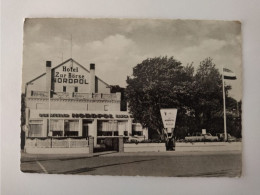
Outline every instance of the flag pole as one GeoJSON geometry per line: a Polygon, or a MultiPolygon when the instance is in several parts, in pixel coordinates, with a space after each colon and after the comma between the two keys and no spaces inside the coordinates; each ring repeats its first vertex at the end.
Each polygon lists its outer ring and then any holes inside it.
{"type": "Polygon", "coordinates": [[[223,106],[224,120],[224,141],[227,141],[227,136],[226,121],[226,110],[225,95],[225,91],[224,76],[224,68],[222,65],[222,81],[223,95],[223,106]]]}
{"type": "Polygon", "coordinates": [[[51,124],[50,126],[51,120],[51,115],[50,117],[51,113],[51,101],[50,103],[51,99],[50,101],[51,95],[51,91],[49,88],[49,95],[48,93],[49,97],[49,125],[48,123],[49,129],[49,133],[48,131],[49,135],[51,135],[50,133],[51,131],[50,130],[51,124]]]}

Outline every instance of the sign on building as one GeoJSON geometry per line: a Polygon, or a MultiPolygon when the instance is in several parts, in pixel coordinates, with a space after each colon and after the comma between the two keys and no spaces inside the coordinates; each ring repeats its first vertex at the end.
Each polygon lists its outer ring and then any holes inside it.
{"type": "Polygon", "coordinates": [[[177,113],[177,109],[171,108],[167,109],[162,109],[160,110],[163,123],[165,129],[166,127],[169,133],[170,130],[171,131],[172,128],[175,128],[175,125],[177,113]]]}

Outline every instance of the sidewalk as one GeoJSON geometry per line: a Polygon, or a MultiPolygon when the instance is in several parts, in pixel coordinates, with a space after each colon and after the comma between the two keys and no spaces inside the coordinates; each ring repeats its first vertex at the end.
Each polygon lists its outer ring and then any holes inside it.
{"type": "Polygon", "coordinates": [[[176,146],[175,151],[157,152],[138,152],[120,153],[116,151],[109,151],[101,152],[90,154],[43,154],[39,155],[35,154],[27,154],[23,152],[21,152],[21,161],[24,162],[32,161],[39,160],[37,161],[52,160],[67,160],[85,158],[113,156],[162,156],[195,155],[199,155],[197,154],[204,155],[230,153],[230,152],[241,153],[242,151],[242,143],[240,142],[207,142],[205,143],[201,142],[199,143],[176,143],[176,146]]]}

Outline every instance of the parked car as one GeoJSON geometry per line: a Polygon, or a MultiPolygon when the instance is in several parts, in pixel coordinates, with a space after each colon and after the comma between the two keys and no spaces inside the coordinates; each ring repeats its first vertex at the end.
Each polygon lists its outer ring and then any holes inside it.
{"type": "Polygon", "coordinates": [[[205,136],[205,140],[208,141],[219,141],[218,137],[217,136],[213,136],[209,133],[205,133],[207,134],[203,136],[205,136]]]}
{"type": "Polygon", "coordinates": [[[190,136],[186,136],[185,139],[186,142],[194,142],[203,141],[203,137],[204,138],[201,133],[197,132],[194,133],[190,136]]]}
{"type": "Polygon", "coordinates": [[[144,136],[138,136],[134,135],[136,136],[130,136],[128,140],[130,142],[140,142],[146,139],[145,138],[144,136]]]}
{"type": "MultiPolygon", "coordinates": [[[[235,137],[230,135],[231,134],[227,134],[228,141],[233,142],[233,141],[237,141],[237,137],[236,139],[235,137]]],[[[217,135],[220,141],[224,141],[225,135],[224,137],[224,133],[217,133],[217,135]]]]}
{"type": "Polygon", "coordinates": [[[202,133],[198,132],[195,133],[194,132],[192,136],[186,136],[185,139],[186,142],[194,142],[209,141],[217,141],[219,140],[218,136],[213,136],[209,133],[206,133],[204,136],[202,133]]]}

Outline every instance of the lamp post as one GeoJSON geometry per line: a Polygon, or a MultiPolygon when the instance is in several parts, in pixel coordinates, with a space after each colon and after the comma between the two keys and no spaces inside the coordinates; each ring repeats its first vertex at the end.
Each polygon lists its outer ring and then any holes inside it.
{"type": "Polygon", "coordinates": [[[226,107],[225,94],[225,90],[224,75],[224,67],[222,67],[222,86],[223,90],[222,88],[223,94],[223,107],[224,121],[224,141],[227,141],[227,136],[226,121],[226,107]]]}
{"type": "Polygon", "coordinates": [[[48,90],[48,98],[49,108],[49,112],[48,117],[49,115],[48,119],[49,117],[48,129],[49,127],[49,136],[52,136],[51,127],[51,95],[53,91],[54,90],[49,89],[51,90],[48,90]]]}
{"type": "Polygon", "coordinates": [[[48,93],[48,98],[49,108],[49,112],[48,119],[49,117],[48,130],[49,130],[48,134],[51,135],[50,128],[50,117],[51,109],[51,105],[50,100],[51,102],[50,98],[51,94],[51,90],[49,90],[48,93]]]}

